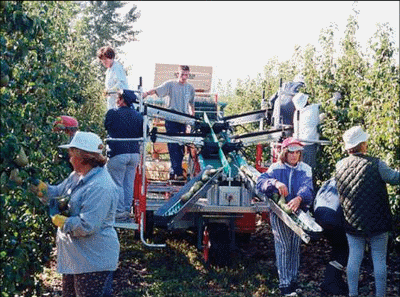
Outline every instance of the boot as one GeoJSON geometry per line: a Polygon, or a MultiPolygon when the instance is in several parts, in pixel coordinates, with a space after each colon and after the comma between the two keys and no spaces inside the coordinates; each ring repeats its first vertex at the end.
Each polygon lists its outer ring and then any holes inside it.
{"type": "Polygon", "coordinates": [[[341,266],[338,262],[334,261],[334,262],[329,263],[326,268],[323,284],[322,282],[321,286],[321,290],[328,294],[335,295],[348,295],[348,287],[346,283],[344,281],[342,277],[342,270],[337,267],[341,266]]]}

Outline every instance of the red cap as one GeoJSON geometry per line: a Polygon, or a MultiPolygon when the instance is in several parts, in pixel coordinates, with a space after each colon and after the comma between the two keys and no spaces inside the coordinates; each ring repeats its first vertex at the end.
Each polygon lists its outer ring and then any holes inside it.
{"type": "Polygon", "coordinates": [[[303,149],[304,144],[296,139],[292,137],[288,137],[290,138],[285,139],[282,144],[282,148],[285,149],[287,148],[288,150],[293,152],[294,151],[303,150],[304,148],[303,149]]]}
{"type": "Polygon", "coordinates": [[[53,124],[54,130],[56,131],[63,130],[67,128],[71,129],[72,128],[78,128],[78,121],[73,117],[62,115],[64,116],[59,116],[53,124]]]}

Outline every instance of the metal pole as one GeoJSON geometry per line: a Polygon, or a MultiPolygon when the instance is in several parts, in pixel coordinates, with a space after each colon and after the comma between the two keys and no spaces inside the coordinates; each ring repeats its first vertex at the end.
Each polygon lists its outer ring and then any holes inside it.
{"type": "Polygon", "coordinates": [[[145,241],[144,236],[144,213],[141,214],[140,229],[140,238],[142,242],[145,246],[151,247],[162,248],[166,247],[166,244],[150,244],[145,241]]]}
{"type": "MultiPolygon", "coordinates": [[[[265,90],[263,90],[261,104],[261,109],[267,108],[266,107],[265,92],[265,90]]],[[[259,131],[262,131],[263,129],[263,119],[260,119],[259,131]]]]}
{"type": "Polygon", "coordinates": [[[148,119],[147,114],[147,110],[145,110],[144,105],[142,93],[142,77],[140,77],[139,80],[138,90],[139,92],[139,110],[143,115],[143,139],[144,137],[142,148],[142,180],[141,195],[145,195],[145,179],[146,167],[145,163],[146,159],[146,148],[148,136],[147,133],[148,119]]]}
{"type": "MultiPolygon", "coordinates": [[[[145,224],[145,218],[147,206],[146,188],[146,148],[148,137],[147,132],[148,120],[147,113],[147,109],[144,105],[142,93],[142,78],[140,76],[138,89],[139,93],[139,109],[143,116],[143,138],[144,138],[141,149],[142,149],[141,173],[142,174],[141,179],[141,189],[139,197],[139,202],[140,224],[139,226],[140,230],[141,238],[143,237],[142,233],[144,232],[145,224]]],[[[144,240],[141,241],[146,244],[144,240]]]]}

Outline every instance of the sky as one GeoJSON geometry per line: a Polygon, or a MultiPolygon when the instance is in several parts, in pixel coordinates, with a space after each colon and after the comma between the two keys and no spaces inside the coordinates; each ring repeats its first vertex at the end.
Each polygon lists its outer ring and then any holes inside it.
{"type": "Polygon", "coordinates": [[[131,42],[121,49],[126,53],[117,55],[126,68],[130,68],[128,75],[128,83],[132,89],[137,89],[140,76],[143,80],[143,91],[154,88],[155,63],[196,65],[213,67],[213,92],[219,79],[225,84],[230,79],[234,85],[238,79],[255,78],[263,69],[269,60],[275,57],[281,62],[290,59],[296,46],[314,45],[318,49],[318,39],[322,29],[327,29],[332,23],[339,27],[334,36],[337,41],[343,38],[348,19],[354,6],[360,13],[358,17],[359,25],[356,37],[360,45],[365,48],[368,40],[376,31],[376,23],[388,23],[394,30],[397,49],[399,45],[399,1],[359,1],[355,6],[354,1],[131,1],[125,7],[130,8],[134,3],[142,14],[134,25],[134,29],[142,32],[137,37],[138,41],[131,42]]]}

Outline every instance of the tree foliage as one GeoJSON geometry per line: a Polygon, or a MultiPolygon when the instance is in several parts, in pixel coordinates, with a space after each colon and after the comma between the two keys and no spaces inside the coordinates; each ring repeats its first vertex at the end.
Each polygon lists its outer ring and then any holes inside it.
{"type": "MultiPolygon", "coordinates": [[[[76,18],[81,9],[77,1],[1,1],[0,33],[1,72],[0,107],[1,111],[0,146],[1,153],[0,172],[1,195],[0,204],[1,210],[0,239],[2,248],[0,254],[1,265],[0,276],[1,296],[40,296],[41,286],[37,276],[48,263],[54,243],[54,228],[47,214],[47,208],[28,190],[34,178],[57,184],[71,172],[66,151],[58,149],[58,145],[69,142],[68,136],[52,131],[53,121],[62,114],[77,117],[80,130],[98,133],[103,139],[105,135],[103,123],[106,106],[102,93],[104,81],[99,79],[99,70],[91,41],[86,38],[89,18],[76,18]],[[17,157],[26,154],[27,162],[19,162],[17,157]]],[[[112,23],[106,25],[112,28],[112,23]]]]}
{"type": "Polygon", "coordinates": [[[115,48],[117,48],[128,42],[136,40],[136,36],[141,32],[133,29],[133,25],[140,16],[140,12],[137,11],[137,6],[133,5],[131,9],[127,13],[123,15],[117,11],[126,5],[126,2],[118,1],[81,1],[81,5],[83,8],[83,22],[86,26],[82,33],[92,46],[92,56],[95,56],[97,49],[105,45],[109,45],[115,48]]]}
{"type": "MultiPolygon", "coordinates": [[[[310,95],[309,102],[321,104],[321,112],[326,114],[326,118],[319,127],[323,139],[331,141],[331,145],[321,146],[318,155],[318,167],[313,171],[318,186],[331,177],[337,161],[346,156],[343,147],[342,136],[345,130],[355,125],[362,125],[370,135],[369,146],[369,153],[380,158],[393,168],[400,169],[399,82],[399,65],[394,58],[399,49],[394,47],[393,29],[386,24],[378,25],[377,30],[369,42],[368,50],[365,54],[356,39],[356,33],[358,29],[358,12],[354,11],[348,19],[344,37],[336,50],[334,39],[338,27],[333,24],[320,32],[319,43],[322,50],[318,52],[313,45],[307,45],[303,48],[296,46],[292,58],[287,61],[279,62],[275,56],[265,65],[263,78],[240,82],[229,93],[226,86],[220,100],[234,106],[225,108],[227,115],[243,113],[250,110],[254,107],[260,108],[262,91],[264,90],[267,98],[275,93],[279,87],[279,78],[285,82],[293,80],[296,74],[300,73],[304,75],[306,87],[301,91],[310,95]]],[[[399,206],[400,198],[398,188],[389,186],[390,198],[393,213],[398,217],[400,212],[399,206]]]]}

